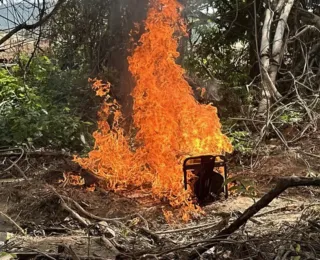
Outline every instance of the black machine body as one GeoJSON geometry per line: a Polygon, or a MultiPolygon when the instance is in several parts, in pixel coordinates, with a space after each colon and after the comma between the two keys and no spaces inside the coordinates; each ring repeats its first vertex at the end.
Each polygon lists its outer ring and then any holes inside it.
{"type": "Polygon", "coordinates": [[[224,192],[227,199],[228,193],[227,185],[224,185],[227,178],[227,169],[226,160],[225,156],[219,155],[204,155],[200,156],[189,157],[184,160],[183,166],[184,178],[184,188],[187,189],[189,183],[193,189],[194,194],[196,197],[197,202],[201,205],[215,201],[219,196],[220,192],[224,192]]]}

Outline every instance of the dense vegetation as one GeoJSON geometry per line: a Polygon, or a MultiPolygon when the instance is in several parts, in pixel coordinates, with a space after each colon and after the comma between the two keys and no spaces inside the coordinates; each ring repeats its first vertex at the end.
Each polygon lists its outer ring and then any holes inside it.
{"type": "MultiPolygon", "coordinates": [[[[260,0],[231,1],[223,0],[185,0],[184,18],[186,22],[189,36],[181,39],[179,49],[181,56],[178,61],[186,70],[186,77],[194,89],[199,102],[212,103],[219,108],[221,118],[237,150],[248,153],[254,149],[252,136],[256,136],[256,144],[266,139],[279,138],[286,145],[308,131],[315,130],[318,117],[319,103],[320,50],[319,37],[320,23],[319,8],[311,3],[301,0],[275,1],[271,2],[260,0]],[[283,133],[286,128],[294,126],[300,132],[287,140],[283,133]],[[199,87],[206,90],[204,95],[199,95],[199,87]]],[[[112,95],[124,104],[131,86],[127,68],[126,57],[132,48],[130,33],[136,22],[141,22],[145,17],[148,1],[65,0],[57,2],[58,7],[54,8],[54,13],[47,18],[41,4],[32,19],[41,22],[35,26],[26,27],[22,34],[35,38],[35,49],[31,54],[20,51],[16,53],[15,60],[16,65],[9,68],[4,67],[0,71],[0,143],[7,146],[24,145],[31,147],[44,147],[84,152],[92,145],[91,134],[96,127],[96,114],[100,101],[94,94],[88,83],[88,78],[97,77],[112,82],[112,95]],[[43,51],[40,42],[45,39],[50,40],[49,48],[43,51]]],[[[138,39],[140,31],[135,30],[134,40],[138,39]]],[[[5,44],[5,35],[0,42],[5,44]]],[[[3,4],[2,8],[10,8],[3,4]]]]}

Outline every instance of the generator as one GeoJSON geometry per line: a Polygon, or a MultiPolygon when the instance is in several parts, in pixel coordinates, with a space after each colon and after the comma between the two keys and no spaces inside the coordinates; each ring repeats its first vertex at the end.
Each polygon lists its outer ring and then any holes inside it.
{"type": "Polygon", "coordinates": [[[183,163],[184,181],[184,187],[187,191],[188,183],[193,191],[196,201],[200,205],[202,205],[213,202],[219,198],[220,193],[224,192],[225,198],[228,198],[228,188],[226,183],[227,177],[227,167],[226,160],[225,156],[221,155],[201,155],[199,156],[189,157],[185,159],[183,163]]]}

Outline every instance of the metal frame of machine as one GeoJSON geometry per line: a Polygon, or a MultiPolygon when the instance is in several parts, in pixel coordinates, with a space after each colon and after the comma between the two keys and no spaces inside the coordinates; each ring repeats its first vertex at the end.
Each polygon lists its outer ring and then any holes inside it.
{"type": "MultiPolygon", "coordinates": [[[[200,204],[205,201],[210,200],[210,195],[214,194],[218,196],[220,192],[224,191],[226,199],[228,196],[228,189],[227,185],[223,185],[227,178],[227,167],[226,160],[225,156],[221,155],[204,155],[191,157],[186,158],[183,163],[184,181],[184,188],[187,189],[188,183],[188,176],[187,172],[190,171],[197,177],[197,179],[194,185],[194,192],[200,204]],[[222,174],[216,170],[220,168],[224,169],[222,174]]],[[[211,201],[214,200],[212,196],[211,201]]]]}

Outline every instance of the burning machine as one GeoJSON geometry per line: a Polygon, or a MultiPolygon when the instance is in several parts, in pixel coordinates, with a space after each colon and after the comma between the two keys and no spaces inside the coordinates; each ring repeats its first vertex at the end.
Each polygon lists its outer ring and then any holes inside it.
{"type": "Polygon", "coordinates": [[[201,204],[214,201],[223,190],[227,199],[228,195],[227,187],[224,183],[227,178],[227,168],[226,161],[225,157],[221,155],[217,156],[209,155],[204,155],[202,156],[190,157],[185,160],[183,164],[184,178],[184,188],[187,189],[188,182],[190,183],[199,204],[201,204]]]}

